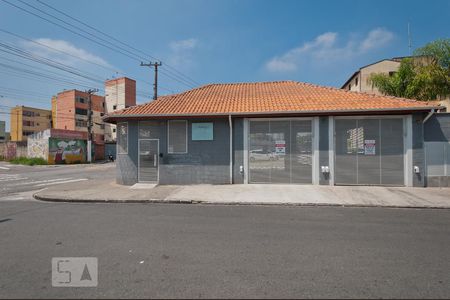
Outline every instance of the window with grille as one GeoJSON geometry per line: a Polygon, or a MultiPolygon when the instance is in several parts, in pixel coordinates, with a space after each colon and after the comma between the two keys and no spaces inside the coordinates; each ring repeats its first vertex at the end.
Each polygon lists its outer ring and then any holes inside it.
{"type": "Polygon", "coordinates": [[[168,153],[187,153],[187,120],[172,120],[168,122],[168,153]]]}
{"type": "Polygon", "coordinates": [[[81,115],[87,115],[87,111],[86,109],[76,108],[75,111],[76,114],[81,115]]]}
{"type": "Polygon", "coordinates": [[[87,127],[87,121],[83,120],[76,120],[76,127],[87,127]]]}

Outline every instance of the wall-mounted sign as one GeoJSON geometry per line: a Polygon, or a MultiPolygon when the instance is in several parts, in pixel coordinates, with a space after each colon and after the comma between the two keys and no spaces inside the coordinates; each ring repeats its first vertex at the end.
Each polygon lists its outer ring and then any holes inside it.
{"type": "Polygon", "coordinates": [[[211,122],[207,123],[201,122],[203,123],[192,123],[192,140],[194,141],[198,141],[213,140],[213,123],[211,122]]]}
{"type": "Polygon", "coordinates": [[[275,142],[275,154],[278,155],[282,155],[286,154],[286,144],[284,140],[279,140],[275,142]]]}
{"type": "Polygon", "coordinates": [[[364,154],[367,155],[376,155],[376,144],[375,140],[365,140],[364,143],[364,154]]]}

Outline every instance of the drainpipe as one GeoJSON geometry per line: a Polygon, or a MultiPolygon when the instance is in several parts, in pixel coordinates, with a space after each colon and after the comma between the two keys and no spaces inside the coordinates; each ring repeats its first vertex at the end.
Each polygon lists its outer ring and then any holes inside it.
{"type": "Polygon", "coordinates": [[[435,112],[435,109],[432,109],[424,119],[423,121],[423,125],[435,112]]]}
{"type": "Polygon", "coordinates": [[[231,115],[229,115],[229,134],[230,132],[229,140],[230,144],[229,155],[230,172],[229,173],[229,183],[232,184],[233,182],[233,163],[232,159],[233,155],[233,150],[232,133],[233,135],[232,120],[231,115]]]}

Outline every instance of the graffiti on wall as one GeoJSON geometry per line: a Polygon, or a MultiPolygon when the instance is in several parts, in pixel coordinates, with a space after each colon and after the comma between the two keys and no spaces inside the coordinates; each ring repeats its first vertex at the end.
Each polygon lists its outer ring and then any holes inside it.
{"type": "Polygon", "coordinates": [[[86,161],[86,143],[84,140],[70,139],[49,138],[49,147],[48,162],[51,164],[66,164],[81,163],[86,161]]]}
{"type": "Polygon", "coordinates": [[[35,158],[41,158],[45,159],[47,158],[48,148],[48,139],[28,139],[28,157],[35,158]]]}
{"type": "Polygon", "coordinates": [[[7,160],[12,159],[16,157],[17,144],[13,142],[8,142],[7,144],[6,142],[5,157],[7,160]]]}

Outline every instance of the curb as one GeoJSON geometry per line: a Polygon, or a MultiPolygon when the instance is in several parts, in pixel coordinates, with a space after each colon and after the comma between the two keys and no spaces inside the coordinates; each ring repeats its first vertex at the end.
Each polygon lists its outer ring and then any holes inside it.
{"type": "Polygon", "coordinates": [[[217,202],[193,200],[182,200],[170,199],[166,200],[162,199],[128,200],[108,199],[101,200],[99,199],[88,200],[90,199],[60,199],[51,197],[41,196],[37,194],[33,194],[33,198],[40,201],[50,202],[73,203],[128,203],[173,204],[186,204],[209,205],[236,206],[287,206],[310,207],[333,207],[368,208],[380,208],[403,209],[450,209],[450,206],[412,206],[390,205],[355,204],[318,203],[290,203],[268,202],[217,202]]]}
{"type": "Polygon", "coordinates": [[[36,194],[32,195],[34,199],[41,201],[50,202],[73,203],[159,203],[182,204],[191,204],[196,203],[196,201],[186,200],[168,200],[157,199],[135,200],[129,200],[107,199],[102,200],[96,199],[91,200],[87,199],[61,199],[50,197],[41,196],[36,194]]]}

